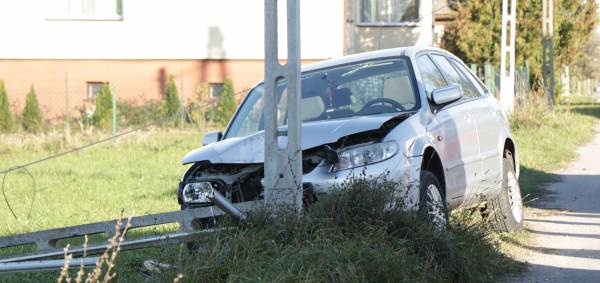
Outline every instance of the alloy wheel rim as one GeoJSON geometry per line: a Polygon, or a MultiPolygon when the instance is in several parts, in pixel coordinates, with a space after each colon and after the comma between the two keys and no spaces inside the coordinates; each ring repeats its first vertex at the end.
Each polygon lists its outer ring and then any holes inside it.
{"type": "Polygon", "coordinates": [[[446,227],[447,222],[443,208],[443,201],[438,189],[434,184],[430,184],[427,189],[427,215],[429,220],[433,222],[436,226],[441,227],[446,227]]]}
{"type": "Polygon", "coordinates": [[[522,201],[520,189],[515,176],[514,173],[509,171],[507,175],[508,180],[507,181],[507,185],[509,201],[511,210],[514,217],[517,223],[521,222],[522,214],[522,201]]]}

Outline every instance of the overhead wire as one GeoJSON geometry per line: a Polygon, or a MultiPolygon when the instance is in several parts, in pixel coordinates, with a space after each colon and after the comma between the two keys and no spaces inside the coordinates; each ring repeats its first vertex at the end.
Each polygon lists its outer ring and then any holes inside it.
{"type": "Polygon", "coordinates": [[[250,89],[246,89],[237,93],[227,96],[215,101],[166,118],[140,127],[121,133],[117,135],[88,144],[68,151],[45,158],[28,163],[29,164],[15,166],[7,170],[0,172],[0,174],[4,174],[1,185],[1,188],[4,199],[10,211],[16,220],[20,221],[9,202],[7,194],[5,190],[5,184],[6,176],[11,172],[20,169],[26,170],[33,182],[33,194],[32,201],[25,224],[27,224],[30,218],[32,209],[35,202],[35,197],[37,192],[37,188],[34,177],[30,171],[26,167],[64,155],[81,150],[85,148],[105,142],[149,127],[187,114],[191,112],[205,107],[246,92],[250,89]]]}
{"type": "MultiPolygon", "coordinates": [[[[18,220],[18,218],[9,203],[4,187],[6,176],[9,173],[16,170],[21,169],[25,170],[33,180],[34,188],[34,193],[32,203],[27,218],[28,222],[35,199],[35,195],[37,190],[34,177],[26,168],[26,167],[49,160],[74,152],[111,140],[161,123],[187,114],[191,112],[208,106],[249,91],[251,89],[246,89],[239,92],[209,103],[163,119],[122,133],[73,149],[51,156],[41,159],[22,165],[15,166],[7,170],[1,171],[0,174],[5,174],[2,183],[1,188],[6,202],[13,216],[18,220]]],[[[378,49],[379,51],[379,45],[382,37],[395,31],[395,29],[405,27],[411,23],[419,21],[424,18],[433,15],[437,12],[458,2],[460,0],[454,0],[452,2],[414,20],[407,22],[402,25],[394,27],[392,30],[382,34],[383,23],[381,24],[379,36],[376,38],[379,40],[378,49]]],[[[360,44],[347,49],[328,58],[330,59],[364,45],[376,39],[375,37],[360,44]]]]}
{"type": "Polygon", "coordinates": [[[0,174],[6,173],[22,168],[26,167],[58,157],[64,155],[98,144],[108,141],[112,140],[115,138],[123,136],[146,128],[175,118],[205,107],[219,102],[231,97],[232,97],[246,92],[250,90],[248,89],[242,91],[228,96],[207,104],[191,109],[186,111],[152,123],[130,130],[105,139],[100,140],[65,152],[51,156],[49,157],[34,161],[24,165],[14,167],[8,170],[0,172],[0,174]]]}
{"type": "MultiPolygon", "coordinates": [[[[246,89],[239,92],[209,103],[166,118],[122,133],[99,141],[94,142],[90,144],[77,148],[52,156],[42,159],[23,165],[19,166],[0,172],[0,174],[4,174],[9,172],[45,161],[80,150],[100,143],[108,141],[112,139],[138,131],[149,127],[175,118],[180,116],[185,115],[191,112],[205,107],[219,102],[231,97],[244,93],[251,89],[246,89]]],[[[419,21],[424,18],[431,15],[435,14],[435,12],[439,11],[454,4],[460,0],[454,0],[454,1],[435,10],[433,12],[420,17],[412,21],[407,22],[403,25],[395,27],[393,29],[404,27],[413,22],[419,21]]],[[[346,53],[346,52],[354,49],[374,40],[376,38],[373,38],[362,43],[356,46],[354,46],[328,58],[328,60],[338,55],[346,53]]],[[[379,40],[384,36],[394,31],[389,31],[385,33],[381,34],[381,29],[380,31],[379,40]]]]}
{"type": "MultiPolygon", "coordinates": [[[[33,176],[25,167],[19,166],[15,166],[15,167],[10,168],[15,170],[19,169],[23,169],[24,170],[28,173],[31,178],[33,182],[33,196],[32,200],[25,224],[27,224],[30,218],[31,213],[33,206],[35,202],[35,197],[37,190],[35,180],[33,176]]],[[[8,200],[8,197],[4,188],[5,181],[8,174],[9,173],[5,173],[2,180],[2,192],[6,203],[9,209],[16,220],[19,221],[19,219],[10,204],[8,200]]]]}

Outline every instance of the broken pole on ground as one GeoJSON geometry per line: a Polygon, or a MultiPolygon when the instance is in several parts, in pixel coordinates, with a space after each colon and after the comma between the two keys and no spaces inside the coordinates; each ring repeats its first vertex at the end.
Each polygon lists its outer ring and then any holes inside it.
{"type": "Polygon", "coordinates": [[[265,149],[264,154],[265,194],[265,205],[279,209],[283,208],[291,212],[300,212],[302,205],[302,162],[301,139],[301,119],[300,102],[301,96],[300,73],[301,69],[300,38],[300,0],[287,0],[287,63],[283,66],[279,63],[278,52],[278,31],[277,8],[278,0],[265,0],[265,108],[264,112],[265,122],[265,149]],[[280,79],[285,79],[287,83],[287,131],[280,131],[277,124],[278,102],[278,83],[280,79]]]}

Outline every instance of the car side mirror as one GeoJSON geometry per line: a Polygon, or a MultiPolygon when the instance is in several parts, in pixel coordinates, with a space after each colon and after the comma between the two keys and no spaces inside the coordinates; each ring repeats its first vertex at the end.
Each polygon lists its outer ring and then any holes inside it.
{"type": "Polygon", "coordinates": [[[216,131],[214,132],[206,133],[203,137],[202,143],[204,147],[205,146],[212,143],[220,141],[222,137],[222,132],[220,131],[216,131]]]}
{"type": "Polygon", "coordinates": [[[435,89],[432,92],[432,100],[436,105],[440,106],[448,104],[456,101],[462,98],[463,94],[461,87],[457,85],[450,85],[452,86],[447,86],[435,89]]]}

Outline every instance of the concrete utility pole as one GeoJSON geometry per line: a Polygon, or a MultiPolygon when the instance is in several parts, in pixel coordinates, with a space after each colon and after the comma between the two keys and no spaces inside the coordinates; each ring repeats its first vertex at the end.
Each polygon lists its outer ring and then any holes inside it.
{"type": "Polygon", "coordinates": [[[264,158],[265,180],[265,202],[268,206],[293,212],[301,212],[302,204],[302,162],[301,139],[301,118],[300,101],[301,97],[300,72],[301,68],[300,37],[300,0],[287,0],[287,41],[288,50],[287,63],[283,66],[278,62],[277,5],[278,0],[265,0],[265,136],[265,154],[264,158]],[[279,131],[277,126],[278,80],[283,78],[287,80],[288,109],[287,110],[288,131],[279,131]],[[278,140],[287,141],[287,145],[282,149],[278,140]]]}
{"type": "Polygon", "coordinates": [[[544,88],[548,99],[549,107],[553,110],[554,98],[554,75],[553,52],[553,0],[543,0],[543,69],[542,67],[543,74],[544,88]],[[546,55],[548,52],[548,61],[546,55]]]}
{"type": "Polygon", "coordinates": [[[507,0],[503,0],[502,9],[502,25],[501,48],[500,84],[501,88],[499,96],[501,103],[507,111],[511,112],[514,108],[515,92],[515,81],[514,77],[515,69],[515,48],[514,44],[515,40],[516,19],[515,21],[516,7],[516,0],[507,0]],[[510,33],[509,37],[510,41],[507,45],[507,38],[508,26],[510,23],[510,33]],[[511,3],[510,15],[508,12],[508,1],[511,3]],[[507,70],[507,58],[509,64],[507,70]]]}

